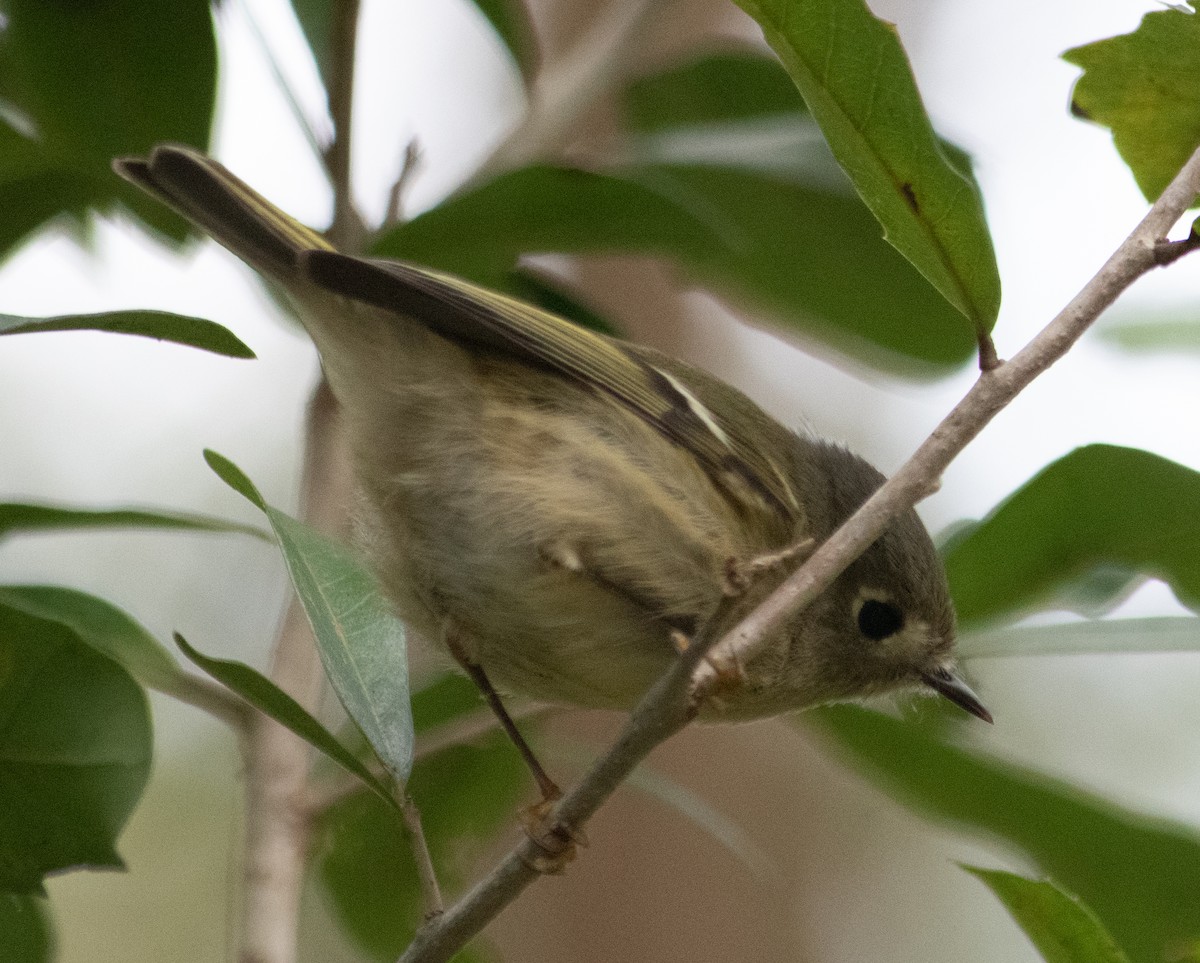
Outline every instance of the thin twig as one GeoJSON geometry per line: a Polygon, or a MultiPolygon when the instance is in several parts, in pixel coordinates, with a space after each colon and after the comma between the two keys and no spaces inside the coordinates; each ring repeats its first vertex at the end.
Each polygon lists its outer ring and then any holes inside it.
{"type": "Polygon", "coordinates": [[[437,917],[444,912],[444,905],[428,845],[421,823],[420,812],[412,798],[406,793],[402,793],[399,802],[412,849],[422,893],[426,920],[437,917]]]}
{"type": "MultiPolygon", "coordinates": [[[[982,374],[976,384],[909,461],[769,598],[714,646],[706,637],[687,647],[668,671],[638,703],[618,739],[556,806],[546,827],[566,837],[582,831],[583,825],[649,751],[688,723],[694,691],[702,693],[721,676],[710,664],[719,657],[728,665],[746,664],[765,644],[772,631],[813,599],[883,532],[890,520],[933,491],[946,466],[1016,394],[1069,349],[1106,307],[1138,277],[1156,266],[1156,247],[1200,192],[1200,153],[1198,149],[1137,228],[1070,304],[1012,360],[982,374]]],[[[527,838],[508,854],[493,871],[454,906],[421,928],[399,963],[442,963],[460,949],[539,875],[532,867],[540,855],[536,843],[527,838]]]]}
{"type": "Polygon", "coordinates": [[[404,204],[405,196],[412,179],[419,169],[421,154],[417,141],[413,138],[406,146],[402,157],[400,171],[389,193],[387,208],[381,230],[386,230],[399,224],[404,217],[404,204]]]}
{"type": "Polygon", "coordinates": [[[331,14],[330,39],[331,51],[328,94],[330,115],[333,123],[333,140],[324,157],[334,192],[334,217],[328,233],[331,242],[344,253],[355,254],[362,252],[367,231],[364,223],[353,202],[351,157],[355,56],[359,15],[359,0],[335,0],[331,14]]]}
{"type": "MultiPolygon", "coordinates": [[[[880,535],[892,519],[931,493],[948,465],[1019,392],[1061,357],[1134,280],[1159,265],[1159,249],[1163,238],[1200,193],[1200,151],[1194,154],[1137,227],[1069,304],[1011,360],[983,372],[974,385],[912,456],[842,527],[713,650],[712,661],[719,666],[726,662],[746,664],[765,647],[769,638],[788,618],[815,599],[856,558],[880,535]]],[[[703,665],[695,678],[697,690],[701,693],[717,681],[717,674],[703,665]]]]}

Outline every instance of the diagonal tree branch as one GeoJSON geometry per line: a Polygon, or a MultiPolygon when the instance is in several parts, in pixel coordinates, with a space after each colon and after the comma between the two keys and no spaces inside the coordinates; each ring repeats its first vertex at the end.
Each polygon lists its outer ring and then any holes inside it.
{"type": "MultiPolygon", "coordinates": [[[[560,801],[549,818],[547,827],[563,838],[577,837],[586,821],[651,750],[689,722],[696,699],[703,697],[724,665],[747,662],[776,627],[813,600],[881,534],[890,520],[934,491],[945,468],[1020,391],[1065,354],[1095,320],[1134,280],[1159,265],[1164,237],[1200,193],[1200,150],[1196,151],[1143,220],[1078,295],[1012,360],[986,367],[973,387],[901,469],[773,594],[721,640],[698,638],[637,705],[616,742],[560,801]]],[[[544,852],[529,838],[514,848],[491,873],[445,913],[425,923],[399,963],[441,963],[448,960],[522,892],[540,874],[533,867],[544,852]]]]}
{"type": "Polygon", "coordinates": [[[717,670],[748,661],[763,648],[765,638],[793,613],[811,602],[882,533],[891,519],[936,490],[945,469],[973,438],[1036,377],[1065,355],[1106,308],[1139,277],[1165,262],[1162,255],[1165,235],[1200,194],[1200,150],[1186,164],[1144,218],[1097,273],[1045,328],[1011,359],[984,371],[970,390],[912,456],[868,502],[824,544],[747,619],[713,650],[711,664],[701,665],[695,682],[702,692],[715,682],[717,670]]]}

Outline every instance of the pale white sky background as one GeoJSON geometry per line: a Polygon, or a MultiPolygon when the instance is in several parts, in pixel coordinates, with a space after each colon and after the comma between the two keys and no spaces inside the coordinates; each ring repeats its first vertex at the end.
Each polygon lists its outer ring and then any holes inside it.
{"type": "MultiPolygon", "coordinates": [[[[4,338],[0,351],[0,500],[44,499],[92,505],[137,503],[254,517],[205,467],[199,451],[211,446],[236,460],[277,504],[292,504],[301,412],[317,368],[307,340],[266,316],[266,301],[242,265],[210,244],[180,260],[122,222],[99,224],[93,255],[62,237],[44,237],[0,268],[0,311],[33,316],[143,306],[192,313],[226,323],[257,351],[260,360],[238,362],[138,339],[82,334],[4,338]]],[[[1144,213],[1146,206],[1105,131],[1070,118],[1066,108],[1076,69],[1059,58],[1071,46],[1130,30],[1156,5],[1146,0],[966,0],[872,3],[877,13],[897,21],[935,125],[975,155],[1006,291],[995,338],[1002,355],[1013,353],[1076,292],[1144,213]]],[[[1072,777],[1131,804],[1200,821],[1200,743],[1166,739],[1162,733],[1195,731],[1200,659],[1189,656],[1014,660],[971,667],[1001,725],[983,736],[995,749],[1072,777]]],[[[473,8],[446,0],[366,1],[355,171],[358,197],[369,215],[378,213],[406,141],[417,136],[426,160],[410,194],[415,210],[427,206],[457,183],[518,113],[518,87],[473,8]]],[[[1034,472],[1078,445],[1099,441],[1142,447],[1200,470],[1200,357],[1181,355],[1126,356],[1091,336],[1002,415],[947,473],[942,491],[922,508],[934,531],[962,517],[978,517],[1034,472]]],[[[282,595],[282,575],[271,550],[239,540],[121,533],[12,540],[0,551],[0,580],[49,581],[82,587],[126,605],[163,639],[178,628],[199,648],[261,662],[282,595]]],[[[932,386],[861,377],[812,358],[763,332],[730,325],[720,308],[698,294],[695,338],[707,341],[706,356],[728,359],[725,374],[791,423],[805,417],[820,433],[846,440],[886,471],[894,469],[970,384],[971,371],[932,386]]],[[[227,3],[221,13],[223,74],[215,153],[237,173],[302,220],[323,223],[329,212],[319,171],[259,56],[240,3],[227,3]]],[[[249,0],[255,16],[306,102],[319,103],[316,81],[286,0],[249,0]]],[[[1119,307],[1125,313],[1173,304],[1192,311],[1200,301],[1200,261],[1187,260],[1140,283],[1119,307]]],[[[1165,588],[1150,584],[1125,606],[1128,614],[1179,612],[1165,588]]]]}

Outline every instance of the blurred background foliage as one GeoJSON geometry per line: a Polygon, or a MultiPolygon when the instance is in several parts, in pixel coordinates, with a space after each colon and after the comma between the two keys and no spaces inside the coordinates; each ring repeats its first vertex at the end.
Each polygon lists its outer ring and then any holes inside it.
{"type": "MultiPolygon", "coordinates": [[[[355,182],[375,252],[452,271],[711,367],[793,424],[801,419],[893,468],[969,383],[976,331],[995,322],[1000,289],[978,198],[985,200],[1007,293],[995,332],[1002,353],[1016,350],[1109,254],[1151,198],[1200,138],[1194,102],[1180,93],[1200,59],[1194,15],[1131,2],[1103,17],[1081,4],[987,6],[983,4],[872,4],[898,24],[940,138],[904,87],[905,61],[887,28],[862,18],[851,35],[886,68],[886,105],[855,102],[871,85],[853,71],[835,84],[806,76],[820,31],[788,32],[785,2],[740,3],[766,30],[727,2],[678,0],[645,14],[566,132],[529,155],[504,134],[570,78],[586,40],[626,5],[563,0],[462,2],[363,8],[355,182]],[[944,274],[904,217],[952,194],[956,205],[944,274]],[[869,137],[868,168],[902,140],[907,190],[876,188],[856,167],[845,124],[869,137]],[[386,199],[416,145],[394,212],[386,199]]],[[[14,960],[225,960],[238,909],[238,761],[227,731],[159,693],[205,701],[163,644],[176,629],[224,662],[197,661],[242,692],[262,679],[228,660],[262,665],[284,592],[283,571],[254,514],[198,464],[204,446],[234,452],[274,505],[294,502],[302,404],[316,372],[312,353],[249,275],[186,237],[181,223],[110,174],[109,160],[169,139],[206,148],[301,219],[327,224],[331,198],[318,149],[329,140],[331,1],[104,0],[83,6],[0,0],[0,291],[0,484],[0,666],[0,933],[14,960]],[[62,871],[125,865],[124,875],[62,871]]],[[[462,959],[1195,960],[1200,940],[1200,759],[1195,740],[1198,473],[1195,358],[1172,353],[1196,346],[1194,266],[1185,261],[1101,331],[1011,408],[954,467],[926,516],[945,531],[945,556],[964,633],[961,650],[998,723],[989,733],[936,706],[835,707],[755,726],[691,729],[664,747],[588,830],[593,844],[565,877],[536,886],[462,959]]],[[[412,861],[396,812],[333,765],[321,766],[302,939],[305,960],[392,960],[421,914],[412,861]]],[[[514,811],[532,792],[509,744],[482,729],[474,690],[413,652],[415,760],[407,788],[420,804],[444,886],[458,893],[516,836],[514,811]]],[[[583,768],[620,721],[603,713],[555,712],[536,727],[537,745],[566,775],[583,768]]],[[[361,760],[371,752],[331,701],[321,718],[361,760]]],[[[257,703],[286,717],[293,710],[268,689],[257,703]]]]}

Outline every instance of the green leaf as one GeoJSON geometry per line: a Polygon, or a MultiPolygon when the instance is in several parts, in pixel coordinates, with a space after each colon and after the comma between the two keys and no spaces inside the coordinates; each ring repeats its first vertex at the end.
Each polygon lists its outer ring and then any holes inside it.
{"type": "Polygon", "coordinates": [[[268,511],[268,506],[256,487],[246,474],[231,461],[218,453],[207,448],[204,452],[204,457],[206,462],[222,481],[264,513],[268,511]]]}
{"type": "Polygon", "coordinates": [[[0,314],[0,336],[27,333],[89,330],[141,336],[188,346],[233,358],[255,358],[253,351],[225,327],[204,319],[151,310],[129,310],[90,315],[69,315],[40,318],[32,318],[0,314]]]}
{"type": "Polygon", "coordinates": [[[80,591],[60,587],[59,586],[0,586],[0,604],[39,618],[58,622],[71,630],[85,643],[122,666],[143,686],[169,693],[178,691],[187,686],[187,678],[173,657],[144,627],[124,611],[104,600],[80,591]]]}
{"type": "Polygon", "coordinates": [[[639,182],[674,200],[713,227],[721,243],[682,247],[692,278],[718,291],[766,308],[793,333],[820,340],[857,359],[905,373],[926,375],[958,365],[970,357],[976,345],[972,333],[955,311],[895,249],[880,238],[877,223],[857,197],[745,170],[700,165],[651,168],[633,174],[639,182]]]}
{"type": "Polygon", "coordinates": [[[460,194],[389,232],[374,246],[373,254],[416,261],[498,289],[506,289],[512,269],[524,253],[589,253],[626,250],[665,254],[689,244],[690,238],[701,234],[708,243],[718,243],[710,227],[672,201],[622,177],[547,166],[533,166],[504,174],[473,190],[460,194]]]}
{"type": "Polygon", "coordinates": [[[177,644],[187,657],[214,678],[268,716],[287,728],[360,780],[390,805],[397,805],[390,790],[367,769],[363,762],[341,743],[315,718],[289,695],[260,673],[243,663],[206,656],[195,649],[177,632],[174,637],[177,644]]]}
{"type": "Polygon", "coordinates": [[[413,735],[403,626],[391,613],[371,575],[352,552],[266,503],[249,479],[233,463],[213,451],[205,451],[205,459],[219,477],[263,511],[274,529],[296,592],[311,623],[325,670],[344,708],[364,734],[390,774],[402,785],[407,780],[412,763],[413,735]]]}
{"type": "Polygon", "coordinates": [[[1094,620],[1049,625],[1004,627],[989,631],[965,633],[957,649],[963,659],[1042,656],[1047,655],[1200,652],[1200,619],[1193,617],[1148,617],[1150,618],[1094,620]]]}
{"type": "Polygon", "coordinates": [[[1126,811],[1102,799],[1020,767],[946,744],[927,732],[888,717],[849,705],[814,710],[805,714],[854,764],[900,801],[930,817],[1003,842],[1036,861],[1040,869],[1086,901],[1135,963],[1161,963],[1165,946],[1200,939],[1200,836],[1188,827],[1126,811]]]}
{"type": "Polygon", "coordinates": [[[797,88],[777,59],[748,48],[707,54],[680,63],[661,72],[635,80],[622,94],[626,121],[635,132],[648,133],[683,127],[742,121],[749,118],[808,114],[797,88]]]}
{"type": "Polygon", "coordinates": [[[51,963],[55,956],[54,935],[45,900],[33,896],[0,893],[0,934],[4,934],[5,960],[9,963],[51,963]]]}
{"type": "MultiPolygon", "coordinates": [[[[1062,57],[1085,71],[1076,83],[1070,104],[1074,115],[1111,128],[1115,146],[1132,173],[1145,198],[1153,203],[1200,143],[1200,94],[1194,85],[1196,65],[1200,60],[1200,16],[1175,7],[1147,13],[1136,31],[1068,50],[1062,57]]],[[[1190,0],[1194,12],[1197,8],[1196,0],[1190,0]]]]}
{"type": "Polygon", "coordinates": [[[894,249],[880,239],[877,224],[857,198],[749,171],[705,166],[648,166],[613,175],[539,166],[508,173],[466,194],[460,195],[390,232],[373,252],[425,264],[519,296],[509,273],[523,254],[629,252],[674,257],[695,281],[765,306],[801,333],[820,337],[875,363],[954,366],[969,358],[975,342],[957,314],[894,249]]]}
{"type": "MultiPolygon", "coordinates": [[[[421,897],[411,851],[400,817],[369,794],[361,793],[343,800],[324,814],[318,823],[313,871],[340,923],[369,959],[392,963],[411,940],[422,917],[421,897]]],[[[514,822],[514,812],[529,783],[514,749],[502,733],[494,733],[477,746],[456,746],[415,763],[408,789],[420,807],[424,829],[442,888],[452,890],[462,887],[471,854],[480,852],[483,842],[514,822]]]]}
{"type": "Polygon", "coordinates": [[[114,156],[146,153],[156,142],[175,141],[202,147],[208,142],[215,100],[216,50],[208,0],[96,0],[90,3],[47,3],[42,0],[6,0],[4,42],[0,50],[0,89],[37,135],[20,147],[0,145],[0,185],[13,182],[3,171],[13,162],[26,173],[39,160],[42,176],[54,174],[70,179],[71,189],[62,199],[59,211],[73,211],[80,200],[78,188],[85,187],[87,205],[106,210],[118,196],[147,223],[178,239],[185,233],[182,221],[113,177],[108,166],[114,156]]]}
{"type": "Polygon", "coordinates": [[[265,532],[255,527],[195,514],[133,508],[97,509],[81,509],[50,505],[25,503],[0,503],[0,539],[16,534],[50,533],[85,529],[127,527],[205,532],[246,534],[259,538],[268,538],[265,532]]]}
{"type": "Polygon", "coordinates": [[[1011,873],[964,865],[964,869],[984,882],[1005,906],[1040,952],[1046,963],[1128,963],[1128,958],[1114,942],[1102,924],[1085,904],[1048,881],[1036,881],[1011,873]]]}
{"type": "Polygon", "coordinates": [[[948,550],[945,560],[952,593],[961,621],[968,624],[1041,607],[1061,607],[1064,590],[1078,585],[1078,580],[1099,568],[1121,568],[1133,575],[1148,575],[1166,581],[1184,605],[1200,609],[1200,556],[1193,550],[1200,536],[1200,473],[1142,450],[1095,444],[1075,450],[1040,472],[948,550]]]}
{"type": "Polygon", "coordinates": [[[145,787],[151,762],[151,725],[144,693],[124,669],[90,648],[62,623],[39,618],[0,604],[0,892],[36,893],[47,874],[77,867],[121,868],[114,842],[145,787]]]}
{"type": "Polygon", "coordinates": [[[540,54],[533,26],[523,0],[471,0],[486,19],[516,64],[525,80],[529,82],[537,72],[540,62],[540,54]]]}
{"type": "Polygon", "coordinates": [[[894,27],[873,17],[862,0],[736,0],[758,23],[799,89],[837,159],[884,228],[886,238],[980,331],[991,331],[1000,305],[1000,281],[978,189],[945,155],[934,134],[894,27]]]}

